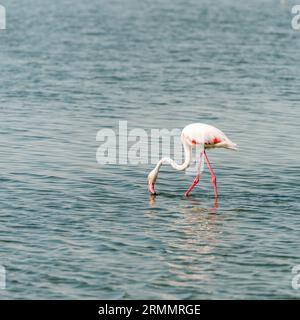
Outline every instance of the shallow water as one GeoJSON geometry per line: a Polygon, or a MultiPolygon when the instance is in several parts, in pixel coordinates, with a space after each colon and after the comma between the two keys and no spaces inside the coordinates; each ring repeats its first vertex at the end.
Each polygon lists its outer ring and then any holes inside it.
{"type": "Polygon", "coordinates": [[[252,1],[248,3],[226,0],[213,4],[210,0],[126,1],[105,1],[91,0],[87,3],[64,0],[54,0],[42,6],[38,0],[2,1],[8,11],[7,31],[0,31],[0,104],[1,108],[0,129],[0,220],[0,262],[6,269],[6,290],[0,290],[1,299],[84,299],[151,298],[155,299],[300,298],[300,290],[292,289],[292,266],[300,264],[299,167],[299,66],[300,32],[292,30],[290,8],[279,1],[252,1]],[[154,165],[98,165],[95,155],[99,144],[95,139],[98,130],[104,128],[118,129],[118,120],[128,120],[128,128],[141,128],[149,132],[151,128],[180,128],[192,122],[205,122],[217,126],[239,145],[239,153],[221,149],[208,153],[218,179],[219,193],[219,207],[215,208],[209,172],[205,170],[198,186],[188,200],[183,194],[193,180],[192,176],[164,167],[157,183],[158,196],[152,200],[147,193],[146,176],[154,165]]]}

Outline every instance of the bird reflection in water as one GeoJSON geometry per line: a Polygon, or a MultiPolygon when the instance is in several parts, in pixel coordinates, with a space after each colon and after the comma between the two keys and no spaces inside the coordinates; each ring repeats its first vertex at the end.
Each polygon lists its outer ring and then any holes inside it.
{"type": "MultiPolygon", "coordinates": [[[[169,272],[175,277],[177,285],[182,282],[191,281],[193,284],[198,283],[199,287],[206,283],[212,285],[213,279],[207,269],[216,258],[215,252],[219,244],[222,228],[224,216],[217,214],[217,210],[218,206],[216,200],[213,207],[204,207],[202,202],[189,196],[187,205],[170,208],[170,215],[161,213],[161,211],[156,211],[154,207],[158,208],[159,200],[157,203],[155,195],[150,195],[150,205],[153,209],[146,214],[150,217],[155,217],[160,216],[159,223],[156,227],[147,230],[147,235],[151,237],[162,241],[169,255],[161,258],[165,262],[169,272]],[[164,232],[165,228],[169,232],[164,232]]],[[[152,223],[157,223],[155,218],[152,223]]]]}
{"type": "MultiPolygon", "coordinates": [[[[205,208],[197,207],[199,208],[199,212],[206,212],[208,211],[210,213],[215,214],[217,213],[218,205],[218,199],[216,196],[214,199],[214,206],[211,208],[205,208]]],[[[156,195],[154,194],[150,194],[149,203],[151,207],[155,207],[156,201],[156,195]]],[[[201,205],[201,202],[191,197],[189,197],[187,198],[192,205],[197,206],[201,205]]]]}

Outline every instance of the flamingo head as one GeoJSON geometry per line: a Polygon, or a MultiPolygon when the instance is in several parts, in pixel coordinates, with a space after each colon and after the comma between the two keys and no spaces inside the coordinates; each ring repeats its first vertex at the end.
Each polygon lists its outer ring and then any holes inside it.
{"type": "Polygon", "coordinates": [[[155,193],[156,195],[154,187],[157,177],[157,172],[154,170],[153,170],[149,173],[148,178],[148,188],[150,193],[154,195],[155,193]]]}

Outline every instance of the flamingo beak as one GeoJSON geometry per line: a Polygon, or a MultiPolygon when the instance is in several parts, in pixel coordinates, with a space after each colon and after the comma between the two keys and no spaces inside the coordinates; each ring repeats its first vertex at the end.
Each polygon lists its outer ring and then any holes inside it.
{"type": "Polygon", "coordinates": [[[154,195],[156,194],[154,188],[154,183],[150,182],[149,181],[148,186],[149,192],[154,195]]]}

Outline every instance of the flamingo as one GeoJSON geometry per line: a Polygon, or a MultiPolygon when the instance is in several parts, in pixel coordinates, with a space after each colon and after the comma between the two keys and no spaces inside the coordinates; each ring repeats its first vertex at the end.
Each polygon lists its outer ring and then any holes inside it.
{"type": "Polygon", "coordinates": [[[207,155],[206,149],[219,148],[224,148],[233,150],[237,150],[237,144],[233,143],[223,132],[214,126],[202,123],[194,123],[188,125],[182,130],[181,139],[184,149],[185,159],[182,164],[178,164],[173,160],[166,157],[159,160],[155,168],[148,174],[148,187],[150,194],[155,195],[155,191],[154,186],[156,182],[160,168],[164,164],[169,164],[175,169],[181,171],[189,167],[192,160],[192,147],[196,145],[200,145],[200,153],[196,177],[191,185],[184,195],[187,197],[200,180],[200,172],[203,155],[204,157],[211,175],[214,191],[215,199],[219,198],[218,197],[216,177],[214,173],[207,155]]]}

